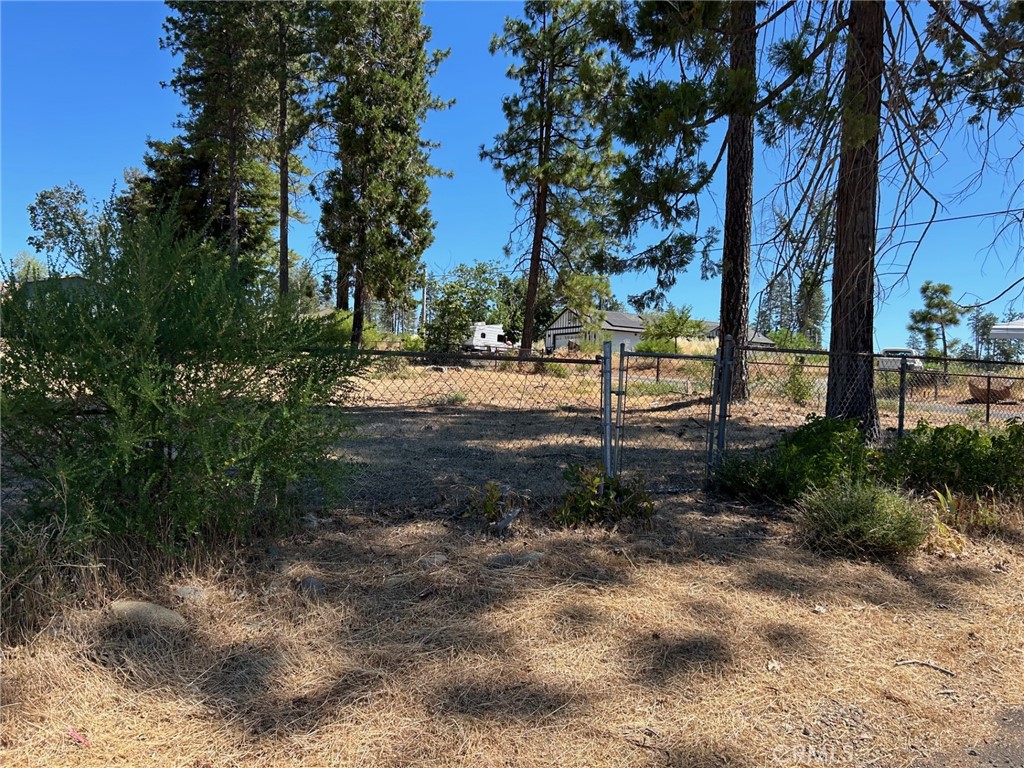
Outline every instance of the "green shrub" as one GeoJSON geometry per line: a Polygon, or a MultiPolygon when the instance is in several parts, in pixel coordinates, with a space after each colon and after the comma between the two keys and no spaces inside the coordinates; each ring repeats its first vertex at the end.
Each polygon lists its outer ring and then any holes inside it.
{"type": "Polygon", "coordinates": [[[635,351],[639,353],[654,354],[674,354],[676,351],[676,345],[674,340],[669,338],[644,338],[635,345],[635,351]]]}
{"type": "Polygon", "coordinates": [[[571,376],[570,370],[565,364],[546,361],[537,361],[533,363],[533,373],[539,375],[549,376],[557,378],[566,379],[571,376]]]}
{"type": "MultiPolygon", "coordinates": [[[[357,363],[345,353],[323,354],[332,344],[336,320],[300,315],[297,304],[246,286],[222,267],[222,257],[192,240],[176,239],[174,223],[165,219],[140,223],[119,233],[94,264],[102,279],[89,282],[90,289],[69,291],[60,279],[10,288],[2,300],[6,353],[0,377],[3,443],[11,474],[27,481],[29,509],[21,519],[26,528],[48,528],[59,517],[62,543],[145,540],[172,551],[212,536],[243,535],[276,520],[294,484],[321,468],[342,427],[329,406],[338,400],[357,363]]],[[[22,561],[19,540],[4,538],[3,573],[9,578],[8,564],[22,561]]]]}
{"type": "Polygon", "coordinates": [[[649,518],[653,513],[653,503],[641,481],[626,482],[620,477],[607,477],[599,467],[571,466],[566,472],[569,489],[555,514],[556,521],[564,525],[571,526],[586,523],[612,523],[629,518],[649,518]]]}
{"type": "Polygon", "coordinates": [[[461,392],[451,392],[430,397],[425,400],[425,404],[431,406],[438,406],[442,407],[449,406],[457,406],[465,404],[468,399],[466,394],[461,392]]]}
{"type": "Polygon", "coordinates": [[[812,400],[814,393],[814,382],[805,372],[802,362],[795,361],[788,366],[787,376],[784,386],[784,393],[788,399],[797,405],[805,405],[812,400]]]}
{"type": "Polygon", "coordinates": [[[798,520],[811,547],[817,550],[880,558],[891,558],[909,554],[923,544],[928,534],[928,526],[919,514],[910,500],[898,491],[871,481],[841,481],[824,488],[813,488],[802,496],[798,505],[798,520]]]}
{"type": "Polygon", "coordinates": [[[1009,421],[1004,429],[996,431],[984,431],[959,425],[933,427],[922,421],[914,430],[895,443],[882,457],[881,475],[890,482],[930,492],[942,488],[969,495],[993,493],[1011,498],[1024,498],[1024,423],[1009,421]]]}
{"type": "Polygon", "coordinates": [[[425,344],[424,340],[421,336],[413,334],[408,334],[401,337],[401,350],[408,352],[421,352],[425,350],[425,344]]]}
{"type": "Polygon", "coordinates": [[[806,423],[787,435],[773,448],[748,456],[729,456],[715,469],[714,484],[720,492],[752,501],[793,502],[811,487],[825,487],[842,480],[862,480],[870,474],[870,454],[856,419],[841,420],[824,418],[811,415],[806,423]]]}

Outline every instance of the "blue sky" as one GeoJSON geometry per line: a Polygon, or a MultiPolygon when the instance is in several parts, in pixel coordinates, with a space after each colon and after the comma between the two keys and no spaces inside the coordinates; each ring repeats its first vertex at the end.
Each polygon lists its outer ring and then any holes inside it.
{"type": "MultiPolygon", "coordinates": [[[[175,121],[182,107],[174,92],[159,85],[172,77],[173,58],[157,45],[167,8],[158,2],[4,2],[0,3],[0,191],[2,256],[6,261],[27,247],[29,229],[26,207],[40,190],[74,180],[94,199],[106,198],[126,168],[141,165],[147,137],[166,139],[176,134],[175,121]]],[[[436,241],[425,257],[432,271],[444,272],[461,262],[500,259],[515,214],[498,173],[478,160],[479,148],[503,128],[500,101],[512,86],[505,76],[507,61],[489,54],[487,45],[506,15],[516,15],[522,6],[516,2],[429,2],[425,6],[425,22],[433,28],[435,47],[452,49],[432,85],[436,95],[457,101],[452,109],[429,118],[425,135],[443,145],[433,154],[437,166],[454,172],[454,179],[434,179],[431,206],[437,221],[436,241]]],[[[1021,272],[1017,240],[989,247],[1003,219],[987,217],[935,224],[911,266],[908,279],[893,288],[879,306],[876,319],[876,346],[903,346],[909,309],[919,305],[918,288],[925,279],[952,283],[955,296],[990,298],[1021,272]]],[[[940,216],[954,217],[1020,206],[1009,198],[1014,181],[993,173],[975,194],[964,201],[950,202],[940,216]]],[[[696,317],[717,318],[719,287],[716,281],[701,281],[696,267],[681,276],[670,298],[674,303],[692,305],[696,317]]],[[[969,176],[972,164],[967,148],[947,144],[945,177],[954,182],[969,176]]],[[[314,256],[313,225],[295,225],[290,245],[303,256],[314,256]]],[[[644,275],[615,278],[612,287],[621,299],[650,285],[644,275]]],[[[702,207],[703,223],[721,223],[721,193],[709,196],[702,207]]],[[[769,188],[774,172],[767,155],[757,174],[759,192],[769,188]]],[[[904,263],[910,252],[904,249],[895,259],[904,263]]],[[[953,333],[966,339],[966,326],[953,333]]],[[[1005,301],[992,306],[1001,315],[1005,301]]],[[[313,203],[305,203],[315,220],[313,203]]]]}

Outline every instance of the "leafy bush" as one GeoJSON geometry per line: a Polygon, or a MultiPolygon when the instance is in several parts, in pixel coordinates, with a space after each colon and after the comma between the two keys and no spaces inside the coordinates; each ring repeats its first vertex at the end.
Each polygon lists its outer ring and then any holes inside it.
{"type": "Polygon", "coordinates": [[[610,523],[629,518],[649,518],[653,513],[653,504],[642,482],[638,481],[628,482],[619,477],[607,477],[599,467],[571,466],[565,473],[570,487],[554,516],[559,523],[569,526],[587,523],[610,523]]]}
{"type": "Polygon", "coordinates": [[[645,338],[635,344],[635,351],[639,353],[654,354],[674,354],[676,351],[676,346],[674,340],[669,338],[645,338]]]}
{"type": "Polygon", "coordinates": [[[839,481],[855,481],[865,479],[870,472],[869,453],[856,419],[841,420],[824,418],[811,415],[805,424],[786,436],[773,448],[751,456],[729,456],[716,468],[714,483],[720,492],[754,501],[793,502],[812,487],[824,488],[839,481]]]}
{"type": "Polygon", "coordinates": [[[537,361],[533,363],[533,373],[540,375],[551,376],[557,378],[565,379],[569,378],[571,374],[569,368],[564,364],[547,361],[537,361]]]}
{"type": "Polygon", "coordinates": [[[799,362],[793,362],[788,366],[787,376],[784,386],[785,396],[796,405],[806,405],[814,396],[814,387],[812,379],[805,373],[803,364],[799,362]]]}
{"type": "Polygon", "coordinates": [[[825,487],[811,489],[801,497],[798,507],[798,520],[806,535],[808,544],[818,550],[882,558],[890,558],[908,554],[922,545],[928,534],[928,526],[919,514],[910,500],[894,489],[869,481],[844,481],[825,487]]]}
{"type": "MultiPolygon", "coordinates": [[[[67,535],[85,539],[140,538],[172,549],[209,535],[239,535],[273,519],[289,489],[321,465],[342,427],[326,407],[335,402],[357,363],[335,345],[336,322],[299,314],[297,304],[254,290],[223,270],[218,256],[194,240],[176,238],[172,220],[141,221],[109,241],[95,267],[101,280],[85,280],[78,289],[57,278],[11,288],[3,298],[6,349],[2,374],[3,441],[13,474],[30,482],[28,523],[46,524],[60,515],[67,535]]],[[[4,558],[15,557],[16,542],[6,541],[4,558]]]]}
{"type": "Polygon", "coordinates": [[[1024,424],[1013,420],[1001,431],[984,431],[957,425],[933,427],[922,421],[907,435],[884,454],[881,467],[882,476],[890,482],[930,492],[942,488],[969,495],[993,492],[1011,498],[1024,498],[1024,424]]]}

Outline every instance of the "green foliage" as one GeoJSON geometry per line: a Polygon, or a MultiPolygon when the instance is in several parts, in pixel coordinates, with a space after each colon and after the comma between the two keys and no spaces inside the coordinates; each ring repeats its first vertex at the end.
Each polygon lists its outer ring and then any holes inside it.
{"type": "Polygon", "coordinates": [[[784,385],[784,393],[788,399],[797,405],[805,405],[812,400],[814,393],[814,382],[805,372],[803,363],[795,361],[788,366],[786,379],[784,385]]]}
{"type": "MultiPolygon", "coordinates": [[[[502,34],[492,40],[490,52],[503,54],[514,61],[507,74],[516,83],[516,92],[503,98],[502,107],[507,126],[480,155],[501,173],[521,219],[511,234],[507,250],[528,259],[531,281],[539,282],[541,273],[553,266],[559,275],[567,271],[606,272],[616,245],[611,237],[611,169],[619,159],[603,117],[609,99],[623,79],[624,69],[595,42],[588,4],[579,0],[529,1],[523,7],[523,18],[506,17],[502,34]]],[[[530,349],[534,341],[535,294],[527,292],[522,347],[530,349]]]]}
{"type": "Polygon", "coordinates": [[[562,379],[568,379],[571,375],[570,369],[564,364],[541,360],[539,360],[533,363],[533,372],[536,374],[562,379]]]}
{"type": "Polygon", "coordinates": [[[1024,497],[1024,424],[1013,419],[1000,431],[984,431],[959,425],[933,427],[922,421],[883,455],[881,466],[882,476],[888,481],[928,492],[945,487],[957,493],[969,495],[995,493],[1001,496],[1018,499],[1024,497]]]}
{"type": "Polygon", "coordinates": [[[640,353],[653,354],[674,354],[677,350],[677,345],[674,339],[666,338],[660,338],[658,339],[643,339],[635,344],[635,351],[640,353]]]}
{"type": "Polygon", "coordinates": [[[858,482],[868,477],[870,470],[870,454],[856,419],[836,420],[811,415],[806,423],[787,435],[773,448],[749,456],[729,455],[715,470],[714,484],[720,492],[754,501],[770,501],[778,503],[792,503],[812,487],[825,488],[837,482],[858,482]]]}
{"type": "Polygon", "coordinates": [[[986,497],[981,494],[968,495],[954,492],[947,486],[942,490],[934,490],[933,495],[937,509],[937,521],[965,535],[990,534],[1000,529],[1002,521],[998,513],[996,500],[990,496],[986,497]]]}
{"type": "Polygon", "coordinates": [[[678,307],[669,304],[666,311],[647,317],[645,325],[645,329],[642,335],[643,342],[652,341],[669,342],[666,346],[671,348],[664,351],[673,353],[678,352],[677,338],[698,338],[704,336],[704,325],[699,321],[693,320],[691,316],[692,309],[688,306],[678,307]]]}
{"type": "Polygon", "coordinates": [[[624,519],[647,519],[653,514],[653,503],[642,481],[638,480],[628,482],[619,477],[607,477],[599,467],[571,466],[566,472],[569,489],[555,514],[556,521],[568,527],[588,523],[614,523],[624,519]]]}
{"type": "Polygon", "coordinates": [[[896,490],[873,482],[845,480],[823,487],[810,489],[802,496],[798,505],[798,520],[811,547],[824,551],[879,558],[892,558],[907,555],[922,545],[927,537],[929,528],[910,500],[896,490]]]}
{"type": "Polygon", "coordinates": [[[472,512],[483,517],[487,521],[493,523],[499,521],[507,511],[505,502],[506,494],[500,483],[492,480],[487,482],[482,488],[478,487],[471,488],[470,499],[470,508],[472,512]]]}
{"type": "Polygon", "coordinates": [[[424,401],[426,405],[444,407],[464,405],[468,399],[467,394],[460,392],[450,392],[430,397],[424,401]]]}
{"type": "Polygon", "coordinates": [[[434,221],[428,206],[430,192],[426,179],[443,174],[430,163],[431,144],[422,138],[420,128],[429,113],[448,105],[431,94],[428,82],[447,53],[426,51],[430,33],[423,25],[421,5],[405,0],[385,4],[357,2],[313,5],[316,58],[320,75],[334,86],[323,90],[316,106],[319,119],[329,132],[335,163],[314,192],[321,204],[320,236],[325,248],[335,255],[344,272],[354,270],[355,318],[352,343],[362,344],[362,304],[374,298],[395,306],[408,299],[408,288],[422,272],[421,257],[433,240],[434,221]]]}
{"type": "Polygon", "coordinates": [[[420,352],[425,350],[425,344],[423,339],[421,336],[412,334],[413,335],[407,334],[402,336],[401,341],[401,350],[408,352],[420,352]]]}
{"type": "Polygon", "coordinates": [[[921,336],[926,346],[926,353],[936,349],[936,343],[941,340],[941,354],[943,358],[948,356],[947,328],[959,324],[962,311],[957,303],[951,299],[952,287],[948,284],[925,281],[920,290],[924,305],[924,309],[912,310],[910,314],[911,321],[908,330],[921,336]]]}
{"type": "Polygon", "coordinates": [[[446,278],[431,278],[428,282],[428,318],[425,330],[425,346],[428,351],[451,352],[459,350],[470,338],[472,322],[489,322],[493,317],[495,292],[497,283],[495,264],[479,263],[472,265],[459,265],[446,278]]]}
{"type": "Polygon", "coordinates": [[[2,374],[3,438],[12,473],[33,482],[30,500],[37,520],[44,521],[61,512],[69,529],[83,536],[141,538],[171,547],[208,535],[241,534],[269,520],[291,487],[321,464],[342,426],[323,408],[334,402],[356,363],[342,354],[310,354],[328,347],[329,327],[319,319],[300,315],[295,304],[245,289],[197,239],[177,239],[175,223],[165,218],[138,222],[121,233],[101,264],[105,280],[70,291],[64,282],[52,277],[32,291],[13,289],[3,299],[6,351],[2,374]]]}

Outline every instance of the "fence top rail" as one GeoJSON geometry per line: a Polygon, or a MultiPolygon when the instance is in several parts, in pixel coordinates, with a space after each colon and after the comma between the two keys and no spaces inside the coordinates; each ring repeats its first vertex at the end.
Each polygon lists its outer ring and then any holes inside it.
{"type": "Polygon", "coordinates": [[[893,359],[905,358],[909,360],[919,360],[941,366],[942,362],[963,364],[973,366],[981,366],[1011,368],[1016,368],[1024,372],[1024,362],[1018,361],[983,360],[971,358],[938,357],[923,355],[907,355],[885,354],[881,352],[856,352],[842,353],[821,349],[806,349],[765,347],[738,345],[735,349],[762,354],[821,356],[828,357],[848,356],[893,359]]]}
{"type": "Polygon", "coordinates": [[[653,359],[676,359],[687,360],[712,361],[716,361],[716,355],[701,355],[687,354],[665,353],[650,353],[631,351],[625,351],[623,354],[627,357],[631,357],[653,359]]]}
{"type": "Polygon", "coordinates": [[[542,356],[536,355],[524,358],[520,358],[517,351],[510,353],[471,353],[392,350],[361,350],[358,355],[368,358],[403,358],[416,360],[453,362],[494,361],[514,363],[555,363],[584,366],[597,365],[600,359],[600,355],[587,358],[575,358],[542,356]]]}

